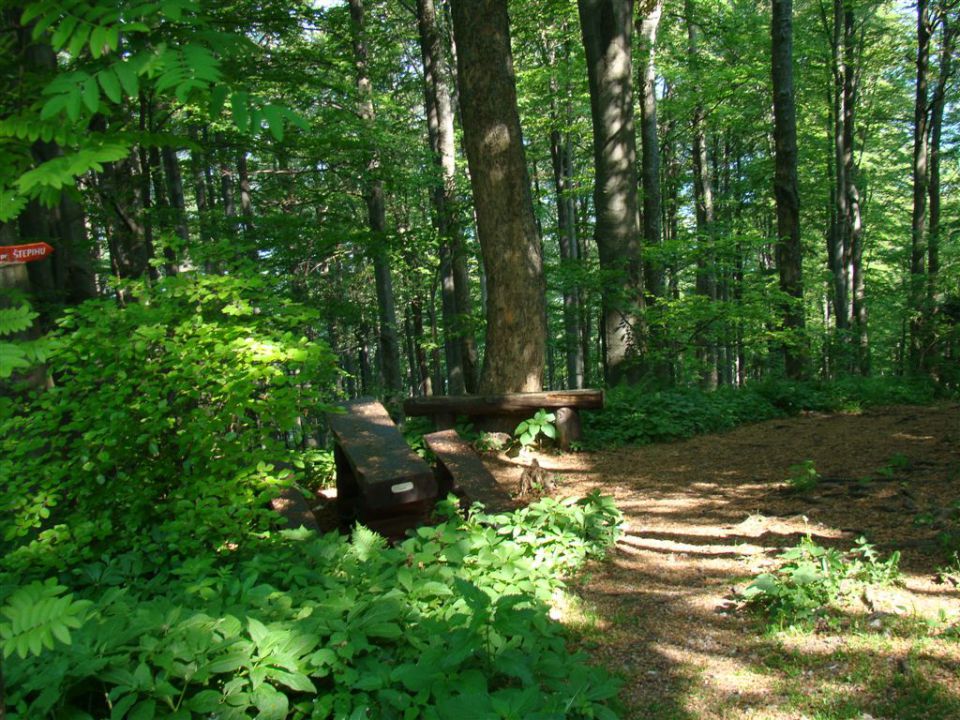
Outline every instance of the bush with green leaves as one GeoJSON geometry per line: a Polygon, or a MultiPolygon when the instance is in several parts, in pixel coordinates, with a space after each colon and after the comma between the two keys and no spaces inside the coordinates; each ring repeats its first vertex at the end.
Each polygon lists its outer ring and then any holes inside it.
{"type": "Polygon", "coordinates": [[[12,657],[7,670],[8,718],[66,717],[261,718],[615,718],[610,706],[619,684],[580,655],[569,653],[561,627],[549,619],[548,606],[564,577],[589,557],[601,554],[615,536],[621,517],[608,499],[595,494],[576,502],[547,500],[506,516],[460,515],[453,498],[443,506],[444,520],[391,548],[376,534],[358,526],[350,539],[334,534],[319,537],[303,529],[268,535],[231,550],[185,559],[176,564],[154,565],[148,553],[107,554],[63,572],[79,596],[95,602],[81,627],[72,631],[72,643],[49,657],[12,657]]]}
{"type": "Polygon", "coordinates": [[[288,301],[255,278],[178,276],[135,291],[137,301],[122,307],[112,300],[89,301],[67,311],[48,340],[52,348],[45,359],[55,387],[0,397],[0,548],[12,563],[59,568],[92,558],[107,543],[115,553],[136,547],[164,557],[174,548],[185,556],[242,541],[250,533],[268,529],[273,518],[264,501],[293,476],[275,471],[277,464],[298,458],[286,441],[301,426],[297,420],[322,411],[335,374],[332,356],[323,344],[304,338],[304,329],[319,321],[314,311],[288,301]]]}
{"type": "Polygon", "coordinates": [[[582,413],[584,439],[580,444],[585,450],[673,441],[707,433],[724,431],[746,423],[793,415],[806,411],[830,412],[855,411],[874,405],[930,403],[946,391],[928,378],[878,377],[874,378],[849,378],[826,382],[803,382],[772,380],[751,383],[742,388],[722,387],[712,393],[694,388],[657,389],[642,385],[613,387],[607,390],[604,409],[582,413]]]}
{"type": "Polygon", "coordinates": [[[788,549],[779,556],[784,562],[776,572],[758,575],[740,595],[746,604],[764,611],[772,623],[780,628],[801,625],[824,613],[829,606],[864,585],[886,585],[898,583],[900,576],[899,567],[900,553],[896,551],[883,560],[871,544],[861,537],[857,541],[855,547],[846,553],[818,545],[808,535],[797,546],[788,549]]]}
{"type": "Polygon", "coordinates": [[[38,315],[25,299],[14,296],[9,299],[16,301],[8,307],[0,307],[0,381],[9,378],[17,371],[24,371],[37,364],[44,362],[52,348],[50,340],[46,338],[28,340],[22,339],[14,339],[14,335],[30,329],[38,315]]]}

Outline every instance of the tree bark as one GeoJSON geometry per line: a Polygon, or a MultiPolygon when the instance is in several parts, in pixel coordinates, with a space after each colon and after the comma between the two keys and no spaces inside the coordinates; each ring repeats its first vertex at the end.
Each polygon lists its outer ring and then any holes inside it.
{"type": "MultiPolygon", "coordinates": [[[[641,178],[643,194],[643,243],[645,251],[660,246],[662,239],[662,208],[660,182],[660,155],[657,116],[655,55],[656,57],[656,36],[663,9],[663,0],[647,0],[641,10],[642,16],[638,23],[638,30],[641,48],[641,55],[644,59],[641,77],[641,178]]],[[[663,297],[663,270],[659,263],[654,263],[648,254],[644,256],[644,275],[645,289],[649,297],[663,297]]]]}
{"type": "Polygon", "coordinates": [[[709,170],[706,137],[706,113],[703,104],[699,99],[702,95],[699,64],[699,27],[695,21],[696,13],[691,0],[686,0],[685,9],[688,37],[688,61],[694,76],[694,93],[698,99],[694,105],[691,123],[693,138],[692,161],[693,165],[695,212],[697,224],[697,254],[696,293],[707,300],[708,321],[700,324],[694,340],[701,369],[700,385],[707,390],[715,390],[718,384],[717,355],[717,345],[711,317],[716,299],[715,216],[713,188],[709,170]]]}
{"type": "Polygon", "coordinates": [[[773,97],[775,125],[774,132],[776,153],[774,186],[777,210],[777,261],[780,289],[789,299],[782,308],[784,330],[789,334],[784,346],[785,373],[791,379],[801,379],[806,373],[805,341],[803,337],[804,325],[801,240],[800,231],[800,208],[797,169],[797,141],[796,116],[793,77],[792,0],[772,0],[771,38],[773,97]]]}
{"type": "Polygon", "coordinates": [[[458,75],[465,146],[470,170],[478,228],[487,282],[487,344],[480,384],[480,392],[511,392],[540,390],[542,386],[546,341],[545,281],[517,106],[506,0],[452,0],[453,25],[458,49],[458,75]]]}
{"type": "MultiPolygon", "coordinates": [[[[385,201],[382,181],[376,177],[379,166],[379,157],[374,153],[367,164],[368,177],[365,195],[372,243],[371,254],[373,259],[378,309],[380,355],[384,383],[388,395],[402,394],[402,383],[397,326],[386,233],[385,201]]],[[[359,113],[362,120],[371,127],[375,121],[372,89],[367,67],[367,50],[364,37],[364,10],[362,0],[349,0],[359,102],[359,113]]]]}
{"type": "MultiPolygon", "coordinates": [[[[562,91],[558,78],[556,47],[550,48],[548,61],[552,68],[550,83],[551,93],[550,116],[552,127],[550,133],[550,148],[557,213],[557,233],[561,264],[569,268],[580,266],[580,260],[574,188],[574,156],[572,139],[568,127],[573,121],[569,67],[570,61],[569,42],[565,41],[562,47],[566,81],[562,91]],[[563,99],[562,111],[558,97],[563,99]]],[[[581,321],[581,291],[579,285],[565,278],[563,286],[563,307],[566,384],[569,389],[584,388],[585,365],[581,321]]]]}
{"type": "Polygon", "coordinates": [[[928,165],[928,73],[931,33],[928,0],[917,0],[917,39],[913,160],[912,168],[913,190],[913,206],[911,222],[910,309],[913,316],[910,325],[910,370],[915,373],[922,371],[926,364],[927,324],[925,320],[925,256],[927,251],[925,230],[926,204],[929,180],[928,165]]]}
{"type": "Polygon", "coordinates": [[[636,155],[631,60],[633,0],[577,0],[587,63],[592,118],[595,174],[594,203],[596,221],[595,236],[601,269],[606,276],[602,291],[604,347],[604,364],[608,383],[614,385],[624,381],[637,381],[641,371],[638,360],[646,355],[647,333],[642,321],[644,304],[639,234],[636,155]]]}
{"type": "Polygon", "coordinates": [[[932,95],[929,124],[929,183],[928,187],[929,209],[927,252],[927,268],[928,304],[934,309],[939,302],[937,280],[940,269],[940,227],[941,205],[940,148],[947,89],[954,72],[954,57],[958,27],[951,22],[952,18],[947,10],[939,10],[939,17],[941,42],[939,52],[939,65],[937,82],[932,95]]]}
{"type": "Polygon", "coordinates": [[[436,16],[433,0],[417,0],[418,25],[424,74],[424,94],[429,143],[439,175],[431,194],[436,227],[440,237],[440,275],[445,357],[446,362],[448,391],[452,394],[463,394],[466,390],[466,375],[464,365],[464,348],[459,338],[462,323],[457,293],[454,258],[463,242],[455,205],[455,155],[453,114],[447,82],[447,68],[436,23],[436,16]]]}

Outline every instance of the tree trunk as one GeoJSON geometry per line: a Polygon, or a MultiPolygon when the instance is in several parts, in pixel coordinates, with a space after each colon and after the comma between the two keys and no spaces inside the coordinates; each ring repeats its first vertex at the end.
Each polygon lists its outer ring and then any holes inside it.
{"type": "Polygon", "coordinates": [[[928,0],[917,0],[917,39],[913,161],[912,169],[913,189],[913,206],[911,227],[910,303],[909,308],[912,315],[910,326],[910,370],[915,373],[922,371],[926,365],[927,335],[925,292],[925,256],[927,251],[925,234],[926,204],[929,180],[928,167],[928,72],[931,35],[928,0]]]}
{"type": "MultiPolygon", "coordinates": [[[[569,268],[580,266],[580,261],[574,190],[573,145],[569,130],[565,130],[573,121],[569,67],[570,61],[570,50],[568,41],[562,47],[566,81],[562,92],[557,78],[556,53],[551,52],[550,63],[553,68],[550,82],[551,94],[551,104],[550,115],[552,127],[550,134],[550,148],[557,213],[558,242],[561,264],[569,268]],[[557,98],[562,96],[564,98],[562,116],[557,98]]],[[[565,350],[566,386],[571,389],[583,389],[585,368],[583,349],[580,305],[581,293],[579,285],[564,278],[563,292],[564,346],[565,350]]]]}
{"type": "Polygon", "coordinates": [[[611,385],[639,379],[641,369],[637,360],[646,355],[647,333],[643,323],[644,302],[639,237],[636,154],[631,59],[633,0],[577,0],[586,55],[591,104],[595,174],[594,202],[596,222],[595,235],[601,270],[607,275],[602,294],[606,379],[611,385]]]}
{"type": "Polygon", "coordinates": [[[848,224],[849,220],[844,137],[844,120],[846,116],[843,67],[844,9],[844,0],[834,0],[833,11],[832,40],[833,102],[832,115],[835,181],[834,186],[834,199],[835,203],[834,224],[831,230],[828,253],[834,288],[834,310],[836,327],[838,331],[838,346],[843,349],[849,345],[848,331],[851,326],[852,308],[849,278],[847,272],[849,265],[849,239],[848,224]]]}
{"type": "MultiPolygon", "coordinates": [[[[201,149],[195,147],[190,150],[190,165],[195,201],[197,209],[199,238],[202,246],[206,244],[211,240],[211,234],[209,226],[209,218],[210,198],[207,191],[206,175],[209,169],[206,153],[201,149]]],[[[190,137],[194,144],[199,146],[200,141],[199,134],[194,126],[190,128],[190,137]]]]}
{"type": "MultiPolygon", "coordinates": [[[[397,337],[397,326],[387,243],[384,190],[382,181],[376,177],[379,166],[379,157],[375,152],[367,164],[368,179],[365,194],[372,244],[371,252],[373,261],[378,305],[379,337],[382,372],[387,395],[402,394],[402,381],[399,345],[397,337]]],[[[360,117],[372,129],[375,119],[372,90],[367,68],[367,50],[364,37],[364,10],[362,0],[349,0],[352,27],[360,117]]]]}
{"type": "Polygon", "coordinates": [[[458,48],[458,75],[465,145],[471,177],[479,236],[487,280],[487,343],[479,390],[484,393],[540,390],[542,386],[546,341],[545,281],[517,108],[506,0],[452,0],[454,30],[458,48]]]}
{"type": "Polygon", "coordinates": [[[135,279],[144,276],[150,269],[149,262],[153,256],[153,249],[143,217],[145,211],[142,194],[143,184],[138,182],[135,167],[138,161],[136,151],[123,160],[105,165],[103,173],[99,176],[100,194],[108,210],[108,242],[113,272],[118,279],[135,279]]]}
{"type": "MultiPolygon", "coordinates": [[[[638,30],[642,56],[644,60],[641,78],[641,176],[643,195],[643,243],[645,249],[659,247],[662,239],[662,217],[660,179],[660,155],[657,118],[655,57],[657,31],[663,10],[663,0],[645,0],[645,7],[641,7],[642,17],[638,23],[638,30]]],[[[660,298],[663,294],[663,269],[646,254],[644,260],[644,283],[648,297],[660,298]]]]}
{"type": "MultiPolygon", "coordinates": [[[[555,128],[550,133],[550,142],[558,218],[558,235],[561,263],[574,266],[579,264],[578,246],[573,191],[573,150],[570,135],[555,128]]],[[[565,281],[563,293],[564,341],[566,354],[567,387],[571,389],[583,388],[585,371],[580,319],[580,292],[578,286],[565,281]]]]}
{"type": "Polygon", "coordinates": [[[177,236],[185,250],[189,242],[189,236],[182,176],[176,150],[169,146],[164,146],[161,151],[162,160],[167,184],[167,194],[174,217],[174,228],[177,236]]]}
{"type": "Polygon", "coordinates": [[[772,14],[771,35],[773,98],[775,125],[774,131],[776,152],[774,185],[777,210],[777,261],[780,289],[789,299],[782,308],[783,325],[788,336],[784,346],[785,371],[788,378],[799,379],[805,375],[806,357],[805,353],[801,239],[800,232],[800,213],[797,171],[797,136],[792,59],[792,0],[772,0],[772,14]]]}
{"type": "Polygon", "coordinates": [[[238,187],[240,198],[240,210],[241,226],[244,234],[245,248],[249,257],[253,260],[257,260],[257,252],[256,243],[253,233],[254,224],[253,219],[254,215],[252,201],[252,197],[247,158],[247,151],[240,149],[237,154],[237,169],[238,187]]]}
{"type": "Polygon", "coordinates": [[[928,237],[927,246],[927,293],[929,306],[935,309],[939,303],[937,278],[940,270],[940,225],[941,205],[940,148],[947,89],[954,70],[953,63],[958,26],[952,25],[948,11],[941,9],[939,18],[941,30],[938,79],[932,95],[929,134],[929,183],[928,187],[929,203],[928,237]]]}
{"type": "Polygon", "coordinates": [[[843,125],[843,150],[846,205],[848,216],[845,223],[846,237],[844,247],[848,263],[845,273],[848,285],[848,322],[855,334],[852,339],[856,344],[856,365],[859,372],[865,376],[869,371],[869,352],[864,273],[862,265],[863,251],[863,237],[860,193],[858,183],[859,168],[855,161],[855,114],[859,90],[859,44],[854,12],[849,6],[844,10],[843,125]]]}
{"type": "Polygon", "coordinates": [[[716,339],[712,319],[716,298],[715,217],[713,190],[708,163],[706,137],[706,115],[704,107],[699,99],[702,95],[702,86],[700,81],[699,28],[695,20],[695,11],[691,0],[686,0],[685,8],[688,36],[688,61],[695,78],[694,93],[698,99],[694,105],[692,119],[693,148],[692,155],[694,182],[695,213],[697,224],[697,255],[696,292],[707,300],[707,321],[699,324],[702,329],[696,333],[695,342],[701,373],[700,385],[707,390],[715,390],[718,384],[716,339]]]}
{"type": "Polygon", "coordinates": [[[453,115],[447,79],[447,68],[437,27],[433,0],[418,0],[417,5],[419,35],[424,74],[424,91],[429,143],[439,175],[431,194],[436,226],[440,237],[440,276],[445,356],[449,394],[462,394],[467,391],[463,355],[464,349],[459,337],[462,323],[458,303],[454,257],[463,241],[455,206],[455,157],[453,115]]]}

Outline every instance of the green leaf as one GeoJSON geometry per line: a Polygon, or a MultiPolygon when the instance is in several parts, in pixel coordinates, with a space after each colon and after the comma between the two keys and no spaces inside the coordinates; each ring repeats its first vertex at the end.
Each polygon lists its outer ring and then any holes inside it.
{"type": "Polygon", "coordinates": [[[113,103],[120,103],[122,99],[122,93],[120,81],[113,68],[108,68],[98,72],[97,77],[106,97],[113,103]]]}
{"type": "Polygon", "coordinates": [[[133,708],[128,716],[128,720],[152,720],[156,714],[156,701],[149,699],[140,703],[133,708]]]}
{"type": "Polygon", "coordinates": [[[256,716],[257,720],[285,720],[289,709],[289,702],[286,695],[277,690],[270,685],[264,684],[259,687],[253,694],[253,701],[260,713],[256,716]]]}
{"type": "Polygon", "coordinates": [[[9,378],[16,370],[31,367],[23,350],[15,344],[7,342],[0,342],[0,378],[9,378]]]}
{"type": "Polygon", "coordinates": [[[0,309],[0,335],[5,335],[23,331],[30,327],[39,314],[32,310],[28,304],[24,303],[18,307],[0,309]]]}
{"type": "Polygon", "coordinates": [[[247,93],[243,92],[234,92],[230,99],[234,122],[235,126],[242,132],[248,132],[250,128],[250,117],[248,107],[249,98],[247,93]]]}
{"type": "Polygon", "coordinates": [[[228,86],[224,84],[219,84],[212,89],[210,97],[209,112],[211,119],[217,118],[221,113],[230,90],[228,86]]]}
{"type": "Polygon", "coordinates": [[[268,125],[269,130],[273,136],[278,142],[283,140],[284,134],[284,117],[283,108],[273,105],[267,105],[262,111],[268,125]]]}
{"type": "Polygon", "coordinates": [[[13,190],[2,190],[0,193],[0,223],[12,220],[18,216],[23,210],[27,203],[27,198],[20,195],[13,190]]]}
{"type": "Polygon", "coordinates": [[[270,634],[270,632],[264,624],[255,618],[251,617],[248,620],[248,628],[251,636],[255,644],[261,648],[264,646],[266,640],[270,634]]]}
{"type": "Polygon", "coordinates": [[[99,90],[96,80],[92,77],[88,76],[84,81],[82,91],[82,95],[83,101],[87,108],[92,113],[96,113],[99,107],[99,90]]]}
{"type": "Polygon", "coordinates": [[[305,675],[301,673],[295,673],[272,668],[268,672],[269,678],[295,691],[304,692],[316,693],[316,688],[309,678],[305,675]]]}
{"type": "Polygon", "coordinates": [[[194,712],[206,715],[211,713],[215,713],[220,708],[222,700],[222,696],[220,692],[208,689],[200,691],[186,701],[187,707],[194,712]]]}
{"type": "Polygon", "coordinates": [[[555,439],[557,436],[556,430],[554,426],[550,424],[545,424],[540,427],[540,431],[548,438],[555,439]]]}
{"type": "Polygon", "coordinates": [[[112,68],[118,78],[123,89],[127,96],[132,98],[137,96],[139,92],[138,74],[136,70],[130,62],[118,62],[113,65],[112,68]]]}

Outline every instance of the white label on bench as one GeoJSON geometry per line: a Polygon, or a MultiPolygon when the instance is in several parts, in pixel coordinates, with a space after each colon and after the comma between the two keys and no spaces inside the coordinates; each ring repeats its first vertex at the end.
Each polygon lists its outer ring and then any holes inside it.
{"type": "Polygon", "coordinates": [[[391,492],[395,494],[400,494],[412,490],[414,486],[413,482],[405,482],[391,486],[391,492]]]}

